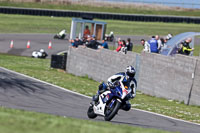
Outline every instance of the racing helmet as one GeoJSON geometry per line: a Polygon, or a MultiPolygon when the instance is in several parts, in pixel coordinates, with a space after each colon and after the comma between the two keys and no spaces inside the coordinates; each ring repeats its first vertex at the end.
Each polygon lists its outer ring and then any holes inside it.
{"type": "Polygon", "coordinates": [[[132,66],[127,66],[126,70],[126,74],[130,77],[134,77],[136,72],[134,67],[132,66]]]}

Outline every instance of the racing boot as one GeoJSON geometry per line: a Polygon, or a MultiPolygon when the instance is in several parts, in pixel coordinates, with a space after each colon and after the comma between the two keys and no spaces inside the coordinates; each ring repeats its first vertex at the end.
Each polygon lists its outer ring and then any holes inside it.
{"type": "Polygon", "coordinates": [[[107,88],[107,86],[103,81],[99,86],[99,88],[97,94],[93,96],[92,100],[96,102],[98,102],[99,98],[99,95],[103,93],[103,91],[104,93],[107,88]]]}
{"type": "Polygon", "coordinates": [[[99,94],[97,94],[93,96],[92,99],[94,102],[98,102],[99,98],[99,94]]]}

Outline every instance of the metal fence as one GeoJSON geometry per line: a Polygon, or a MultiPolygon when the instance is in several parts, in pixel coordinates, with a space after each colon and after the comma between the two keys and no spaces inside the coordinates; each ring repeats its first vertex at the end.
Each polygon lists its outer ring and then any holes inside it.
{"type": "Polygon", "coordinates": [[[0,7],[0,13],[11,14],[16,14],[31,15],[48,16],[67,17],[78,17],[89,16],[94,18],[103,19],[123,20],[130,21],[136,21],[155,22],[164,22],[185,23],[200,23],[200,18],[198,17],[189,17],[171,16],[167,16],[149,15],[142,15],[128,14],[124,14],[106,13],[88,12],[69,11],[59,10],[38,9],[24,8],[3,7],[0,7]]]}

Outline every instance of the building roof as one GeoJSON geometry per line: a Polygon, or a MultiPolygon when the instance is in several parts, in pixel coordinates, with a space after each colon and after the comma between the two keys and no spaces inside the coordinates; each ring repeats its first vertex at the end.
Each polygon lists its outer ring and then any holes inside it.
{"type": "Polygon", "coordinates": [[[85,19],[77,18],[72,18],[72,21],[81,22],[87,23],[91,23],[104,24],[104,25],[108,23],[100,21],[98,21],[85,19]]]}

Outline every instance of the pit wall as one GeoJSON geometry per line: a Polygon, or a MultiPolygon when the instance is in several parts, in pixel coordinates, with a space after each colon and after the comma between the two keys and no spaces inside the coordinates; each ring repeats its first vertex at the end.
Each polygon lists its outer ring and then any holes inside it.
{"type": "Polygon", "coordinates": [[[76,49],[70,48],[68,52],[66,69],[68,73],[71,73],[78,76],[87,76],[97,81],[106,81],[108,77],[118,72],[124,71],[127,65],[131,65],[135,66],[137,70],[138,85],[138,89],[142,92],[149,95],[158,97],[162,97],[168,99],[182,101],[186,104],[200,105],[200,62],[199,58],[177,55],[174,57],[169,57],[161,55],[148,53],[143,53],[140,55],[132,52],[128,52],[127,55],[104,49],[96,50],[85,48],[80,47],[76,49]]]}
{"type": "Polygon", "coordinates": [[[85,48],[80,47],[76,49],[72,48],[70,48],[68,52],[67,65],[67,72],[74,74],[78,76],[85,76],[87,75],[88,77],[93,79],[97,81],[105,81],[111,76],[116,73],[121,72],[123,72],[128,65],[134,65],[135,63],[136,53],[128,52],[126,55],[122,53],[118,53],[114,51],[111,51],[106,49],[96,50],[85,48]]]}
{"type": "Polygon", "coordinates": [[[200,80],[200,66],[199,61],[197,58],[179,55],[177,55],[174,57],[169,57],[161,55],[155,54],[146,53],[142,53],[141,56],[140,66],[139,85],[140,90],[144,93],[150,95],[158,97],[163,97],[163,98],[175,100],[182,101],[186,104],[193,104],[200,105],[200,84],[199,86],[200,80]]]}

